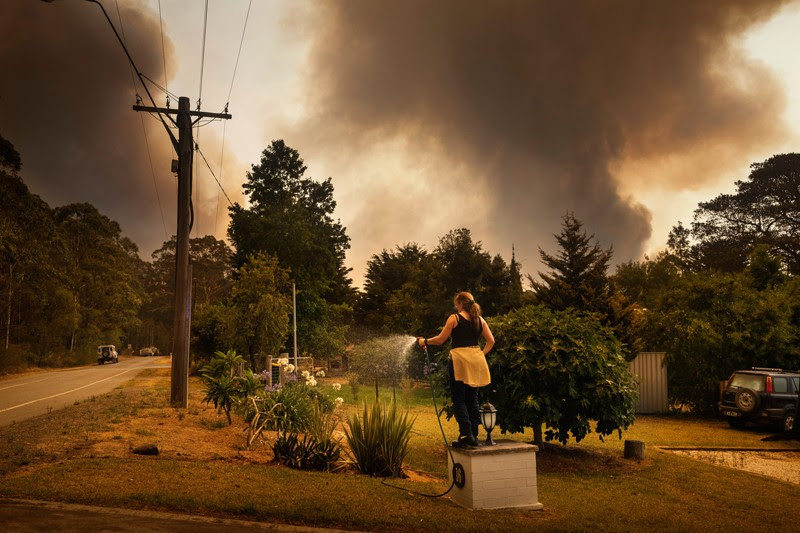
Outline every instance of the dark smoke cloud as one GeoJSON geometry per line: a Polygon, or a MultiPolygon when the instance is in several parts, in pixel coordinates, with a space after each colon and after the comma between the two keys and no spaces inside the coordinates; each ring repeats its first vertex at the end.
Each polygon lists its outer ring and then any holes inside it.
{"type": "MultiPolygon", "coordinates": [[[[434,142],[443,162],[430,176],[447,176],[450,163],[466,166],[465,179],[449,187],[489,190],[486,228],[496,249],[506,250],[512,241],[526,249],[529,270],[537,270],[536,245],[549,249],[563,212],[573,210],[606,245],[614,243],[617,261],[638,257],[651,233],[649,210],[622,194],[612,170],[622,161],[647,159],[696,150],[697,146],[724,144],[730,151],[748,152],[777,138],[785,129],[780,117],[786,101],[773,75],[747,60],[735,42],[745,31],[775,14],[782,2],[727,1],[521,1],[409,0],[386,2],[348,0],[328,2],[309,26],[316,39],[310,66],[311,101],[317,112],[308,125],[317,142],[351,143],[355,152],[378,140],[404,135],[422,154],[434,142]]],[[[687,175],[678,183],[665,185],[677,188],[719,176],[687,175]]],[[[375,226],[381,202],[365,200],[366,215],[375,226]]],[[[654,167],[651,176],[639,177],[642,181],[663,179],[654,167]]],[[[426,202],[432,210],[448,202],[442,201],[426,202]]],[[[453,226],[437,228],[439,236],[453,226]]]]}
{"type": "MultiPolygon", "coordinates": [[[[22,175],[29,187],[54,206],[72,202],[92,202],[105,214],[121,223],[124,233],[135,240],[145,255],[160,245],[165,239],[139,115],[130,109],[135,100],[127,59],[98,7],[85,2],[73,1],[46,3],[30,0],[3,1],[0,23],[0,77],[0,133],[14,143],[23,158],[22,175]]],[[[140,69],[155,80],[164,80],[159,20],[135,1],[120,3],[127,43],[140,69]]],[[[165,130],[157,121],[146,114],[145,121],[168,233],[173,233],[175,226],[175,179],[168,169],[173,155],[165,130]]],[[[116,25],[117,14],[114,2],[104,2],[105,6],[116,25]]],[[[167,65],[174,63],[171,44],[167,42],[167,65]]],[[[157,104],[164,105],[163,94],[154,94],[157,104]]]]}

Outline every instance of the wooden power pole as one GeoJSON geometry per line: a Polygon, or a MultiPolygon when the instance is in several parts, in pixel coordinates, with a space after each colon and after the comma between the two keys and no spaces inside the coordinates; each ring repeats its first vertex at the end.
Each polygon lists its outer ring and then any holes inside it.
{"type": "MultiPolygon", "coordinates": [[[[189,350],[191,315],[191,267],[189,259],[189,234],[193,221],[193,211],[191,202],[193,162],[192,118],[213,118],[230,119],[231,115],[227,113],[227,104],[224,113],[211,113],[198,110],[191,111],[189,97],[180,97],[178,109],[157,107],[140,70],[136,65],[121,36],[101,2],[97,0],[87,0],[99,7],[125,53],[152,106],[134,105],[133,110],[157,114],[165,129],[178,156],[178,192],[176,272],[174,322],[173,337],[171,387],[171,402],[173,406],[186,408],[188,403],[188,384],[189,350]],[[168,118],[179,131],[179,139],[176,139],[164,117],[168,118]],[[177,121],[170,116],[177,115],[177,121]]],[[[43,0],[50,3],[54,0],[43,0]]]]}
{"type": "Polygon", "coordinates": [[[177,114],[177,120],[173,121],[177,126],[179,135],[177,142],[171,134],[174,148],[178,155],[177,173],[178,177],[176,266],[171,375],[170,403],[175,407],[187,408],[188,403],[188,386],[189,352],[191,317],[191,291],[192,279],[189,255],[190,250],[189,237],[193,222],[194,212],[191,201],[193,177],[193,137],[192,132],[193,118],[215,118],[230,119],[231,115],[227,113],[213,113],[190,110],[190,101],[188,97],[180,97],[178,109],[134,105],[133,109],[137,111],[161,113],[168,116],[177,114]]]}

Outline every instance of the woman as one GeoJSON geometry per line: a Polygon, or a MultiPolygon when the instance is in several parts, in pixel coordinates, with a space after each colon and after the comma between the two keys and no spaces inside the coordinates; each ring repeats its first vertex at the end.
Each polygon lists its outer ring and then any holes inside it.
{"type": "Polygon", "coordinates": [[[449,317],[440,334],[432,338],[418,338],[419,346],[440,345],[452,337],[452,343],[448,365],[451,393],[455,417],[459,426],[458,446],[477,446],[477,437],[480,420],[477,392],[478,388],[490,384],[490,376],[486,358],[495,342],[489,326],[481,316],[481,309],[469,292],[459,292],[454,299],[455,313],[449,317]],[[485,345],[482,351],[479,345],[480,336],[486,340],[485,345]]]}

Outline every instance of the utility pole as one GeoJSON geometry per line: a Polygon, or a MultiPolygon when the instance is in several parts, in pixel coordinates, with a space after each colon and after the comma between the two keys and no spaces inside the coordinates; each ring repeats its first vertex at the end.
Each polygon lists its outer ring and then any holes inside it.
{"type": "Polygon", "coordinates": [[[190,101],[188,97],[180,97],[178,109],[153,107],[138,105],[132,107],[136,111],[161,113],[167,115],[177,115],[177,124],[179,136],[177,142],[172,137],[173,145],[178,155],[177,167],[178,183],[176,265],[171,374],[170,401],[173,407],[188,407],[188,381],[191,316],[191,292],[192,278],[189,257],[190,250],[189,237],[193,221],[194,212],[191,201],[193,172],[193,153],[192,118],[215,118],[230,119],[231,115],[227,113],[214,113],[190,110],[190,101]]]}
{"type": "MultiPolygon", "coordinates": [[[[193,209],[191,204],[193,152],[192,119],[211,118],[230,119],[231,115],[227,113],[227,103],[223,114],[199,111],[190,111],[189,97],[180,97],[178,109],[157,107],[152,95],[141,72],[136,65],[122,38],[102,4],[99,0],[85,0],[98,6],[113,31],[129,62],[140,82],[152,106],[134,105],[133,110],[155,113],[163,125],[179,158],[177,162],[178,184],[178,213],[176,263],[176,275],[171,384],[171,405],[186,408],[188,404],[188,384],[189,348],[191,317],[191,266],[189,260],[189,232],[193,224],[193,209]],[[165,115],[179,129],[179,139],[176,139],[165,119],[165,115]],[[177,115],[177,121],[173,119],[170,115],[177,115]]],[[[42,0],[49,4],[55,0],[42,0]]]]}
{"type": "Polygon", "coordinates": [[[297,334],[297,320],[296,297],[296,286],[294,281],[292,285],[293,307],[293,344],[294,364],[296,370],[297,368],[298,360],[297,334]]]}

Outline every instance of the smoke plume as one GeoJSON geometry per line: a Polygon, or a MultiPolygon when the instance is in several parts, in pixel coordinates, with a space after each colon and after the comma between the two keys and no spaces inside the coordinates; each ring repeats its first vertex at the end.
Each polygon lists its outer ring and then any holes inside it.
{"type": "MultiPolygon", "coordinates": [[[[310,100],[315,111],[305,128],[309,144],[335,146],[343,161],[400,141],[428,179],[446,186],[414,185],[397,173],[394,187],[370,188],[368,177],[361,177],[360,212],[351,217],[350,227],[367,227],[374,234],[390,231],[411,233],[433,213],[438,236],[459,224],[476,229],[493,250],[509,250],[512,242],[524,250],[528,270],[537,270],[536,246],[553,249],[552,236],[566,210],[572,210],[605,245],[613,244],[618,262],[638,257],[651,233],[649,210],[622,192],[615,170],[626,161],[654,161],[673,154],[690,154],[705,146],[706,154],[746,152],[776,139],[785,129],[780,117],[786,100],[775,78],[765,68],[748,61],[736,43],[745,31],[774,15],[782,3],[617,0],[529,1],[406,0],[389,2],[348,0],[328,2],[309,26],[316,39],[310,58],[310,100]],[[396,209],[384,209],[405,201],[399,222],[396,209]]],[[[693,174],[668,178],[676,183],[659,183],[665,176],[651,164],[648,175],[635,177],[643,183],[679,188],[719,176],[693,174]]],[[[724,168],[727,161],[716,161],[706,167],[724,168]]],[[[408,235],[381,246],[412,240],[408,235]]]]}
{"type": "MultiPolygon", "coordinates": [[[[99,8],[91,3],[72,1],[47,3],[30,0],[3,1],[0,31],[3,37],[0,47],[0,133],[15,144],[23,159],[22,176],[30,188],[53,206],[74,202],[92,202],[104,214],[121,223],[123,232],[137,243],[144,257],[175,232],[176,179],[170,171],[170,162],[175,156],[163,126],[149,114],[141,115],[130,108],[136,100],[127,58],[99,8]],[[143,117],[157,183],[155,187],[142,128],[143,117]]],[[[128,48],[141,71],[160,84],[165,83],[158,15],[139,0],[119,1],[124,33],[128,48]]],[[[202,218],[202,233],[210,232],[216,206],[216,190],[204,185],[209,198],[198,199],[197,218],[202,218]]],[[[169,71],[176,72],[174,52],[167,33],[165,37],[166,64],[169,71]]],[[[115,26],[120,27],[116,4],[105,0],[104,5],[115,26]]],[[[209,158],[216,153],[209,134],[204,132],[204,152],[209,158]]],[[[151,87],[157,105],[165,105],[165,94],[151,87]]],[[[137,89],[146,105],[151,105],[137,80],[137,89]]],[[[222,220],[218,233],[223,235],[226,222],[222,220]]],[[[198,159],[195,177],[204,163],[198,159]]],[[[221,219],[227,212],[220,206],[221,219]]]]}

